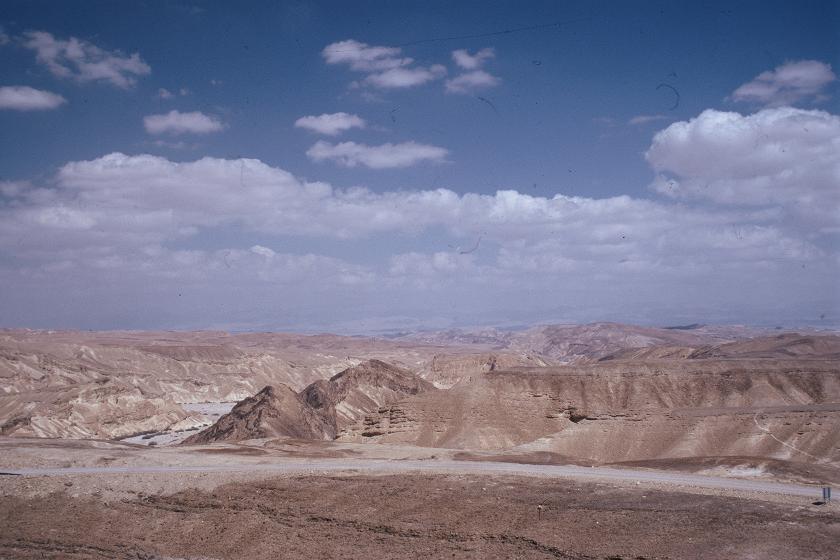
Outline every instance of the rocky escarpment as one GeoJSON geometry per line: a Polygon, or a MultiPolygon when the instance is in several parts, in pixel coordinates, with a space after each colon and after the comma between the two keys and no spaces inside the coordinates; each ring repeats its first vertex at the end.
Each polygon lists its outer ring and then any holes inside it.
{"type": "Polygon", "coordinates": [[[0,398],[0,436],[94,439],[118,439],[141,433],[193,428],[207,424],[204,416],[188,413],[170,398],[146,395],[138,388],[115,381],[102,379],[98,382],[80,386],[46,388],[40,391],[8,394],[0,398]]]}
{"type": "Polygon", "coordinates": [[[719,359],[786,360],[793,358],[804,360],[840,360],[840,337],[831,335],[804,335],[796,333],[784,333],[779,335],[760,337],[722,344],[695,347],[681,346],[658,346],[642,348],[627,348],[603,357],[599,361],[622,360],[642,360],[683,359],[696,360],[719,359]]]}
{"type": "Polygon", "coordinates": [[[369,360],[354,367],[349,368],[326,380],[315,381],[301,392],[302,398],[334,427],[337,432],[361,419],[367,414],[378,410],[380,406],[400,400],[404,398],[434,389],[433,385],[407,370],[391,365],[379,360],[369,360]]]}
{"type": "Polygon", "coordinates": [[[493,371],[502,370],[517,367],[540,367],[550,365],[546,360],[535,355],[500,352],[490,353],[451,353],[435,355],[426,367],[420,373],[419,375],[439,388],[447,389],[463,382],[469,382],[472,377],[493,371]]]}
{"type": "Polygon", "coordinates": [[[365,441],[463,449],[546,451],[593,461],[617,461],[650,458],[728,455],[765,456],[796,460],[822,460],[840,464],[840,364],[832,360],[796,360],[680,359],[642,362],[614,360],[585,366],[570,366],[491,372],[442,392],[418,395],[380,408],[340,434],[342,441],[365,441]]]}

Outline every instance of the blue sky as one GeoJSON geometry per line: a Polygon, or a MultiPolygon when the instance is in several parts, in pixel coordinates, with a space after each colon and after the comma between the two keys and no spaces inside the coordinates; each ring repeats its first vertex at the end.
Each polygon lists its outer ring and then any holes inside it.
{"type": "Polygon", "coordinates": [[[224,3],[6,2],[0,14],[0,219],[0,315],[5,326],[105,328],[202,328],[332,330],[347,332],[464,325],[609,320],[662,324],[686,321],[825,325],[838,323],[838,120],[837,77],[840,19],[836,2],[675,3],[671,2],[582,3],[250,3],[237,7],[224,3]]]}

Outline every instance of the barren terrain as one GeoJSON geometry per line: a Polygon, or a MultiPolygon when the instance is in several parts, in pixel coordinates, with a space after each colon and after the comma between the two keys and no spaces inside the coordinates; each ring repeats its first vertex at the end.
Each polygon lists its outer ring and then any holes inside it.
{"type": "Polygon", "coordinates": [[[0,558],[392,558],[425,555],[437,558],[831,558],[840,534],[838,503],[820,504],[820,487],[840,485],[840,336],[830,333],[771,333],[750,328],[688,326],[671,329],[598,324],[579,326],[558,325],[518,331],[450,331],[404,334],[386,339],[327,335],[191,333],[103,333],[11,331],[0,332],[0,558]]]}

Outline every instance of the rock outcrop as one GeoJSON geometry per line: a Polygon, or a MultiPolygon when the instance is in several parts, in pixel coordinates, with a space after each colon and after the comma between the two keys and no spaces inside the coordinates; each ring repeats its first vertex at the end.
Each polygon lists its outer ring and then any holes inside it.
{"type": "Polygon", "coordinates": [[[536,368],[489,372],[445,391],[421,394],[381,408],[340,434],[341,441],[365,441],[457,449],[545,451],[595,462],[623,461],[656,458],[731,455],[775,457],[779,459],[810,460],[814,457],[840,465],[840,368],[834,359],[683,359],[640,361],[613,360],[587,365],[536,368]]]}
{"type": "Polygon", "coordinates": [[[190,444],[209,443],[221,441],[237,441],[249,439],[287,437],[318,440],[329,440],[335,438],[335,429],[287,385],[268,386],[252,397],[247,398],[240,402],[227,414],[223,416],[211,427],[186,439],[183,443],[190,444]]]}
{"type": "Polygon", "coordinates": [[[37,392],[14,393],[0,398],[0,435],[18,437],[72,438],[80,439],[118,439],[141,433],[197,427],[205,423],[203,417],[188,413],[170,398],[146,395],[138,388],[113,380],[101,380],[97,382],[78,386],[46,388],[37,392]]]}
{"type": "Polygon", "coordinates": [[[347,369],[327,380],[320,380],[311,384],[302,391],[301,395],[305,401],[334,427],[337,433],[383,406],[420,393],[433,390],[433,385],[407,370],[373,359],[347,369]]]}
{"type": "Polygon", "coordinates": [[[184,444],[205,443],[273,437],[290,437],[302,439],[332,440],[347,426],[355,423],[383,406],[422,392],[434,390],[433,386],[409,371],[378,360],[369,360],[347,369],[327,380],[316,381],[299,393],[284,385],[266,387],[256,395],[243,400],[211,427],[185,440],[184,444]]]}

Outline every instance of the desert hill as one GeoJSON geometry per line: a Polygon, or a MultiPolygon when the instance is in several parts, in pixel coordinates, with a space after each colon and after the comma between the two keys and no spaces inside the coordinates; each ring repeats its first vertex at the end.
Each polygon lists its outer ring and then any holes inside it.
{"type": "Polygon", "coordinates": [[[379,407],[409,396],[434,389],[433,385],[409,371],[378,360],[369,360],[347,369],[326,380],[319,380],[306,387],[301,393],[302,398],[331,424],[337,433],[347,426],[363,418],[365,414],[376,411],[379,407]]]}
{"type": "Polygon", "coordinates": [[[383,406],[413,395],[435,390],[434,386],[411,372],[377,360],[369,360],[345,370],[327,380],[316,381],[298,394],[287,386],[267,387],[255,396],[243,400],[211,427],[186,439],[184,443],[209,443],[217,441],[234,441],[270,437],[293,437],[301,439],[334,439],[346,426],[351,425],[383,406]]]}
{"type": "Polygon", "coordinates": [[[247,439],[287,437],[322,440],[335,438],[335,429],[307,404],[300,396],[286,385],[267,386],[258,393],[241,401],[227,414],[222,417],[213,425],[205,430],[186,439],[184,443],[209,443],[217,441],[235,441],[247,439]]]}
{"type": "Polygon", "coordinates": [[[531,367],[552,365],[550,361],[537,355],[521,354],[509,352],[489,352],[472,354],[460,353],[438,354],[420,371],[419,375],[432,383],[437,387],[446,389],[470,379],[471,377],[492,371],[518,367],[531,367]]]}
{"type": "Polygon", "coordinates": [[[833,335],[804,335],[797,333],[785,333],[779,335],[753,338],[715,345],[704,345],[699,347],[681,346],[657,346],[641,348],[629,348],[604,356],[601,361],[617,359],[647,360],[668,359],[706,359],[710,358],[727,359],[823,359],[840,360],[840,337],[833,335]]]}
{"type": "Polygon", "coordinates": [[[148,397],[135,387],[111,380],[103,380],[99,382],[62,388],[46,388],[39,391],[6,394],[0,398],[0,435],[11,435],[24,437],[117,439],[135,434],[163,430],[185,430],[202,425],[205,421],[202,417],[188,413],[170,398],[164,396],[148,397]]]}
{"type": "Polygon", "coordinates": [[[341,440],[409,444],[442,448],[500,450],[530,445],[529,449],[598,461],[614,461],[681,456],[776,454],[781,458],[797,458],[787,443],[814,455],[840,463],[840,381],[837,364],[788,362],[774,365],[717,361],[690,368],[685,363],[625,364],[625,368],[606,368],[601,364],[584,367],[546,368],[542,371],[491,372],[436,396],[420,395],[383,408],[347,430],[341,440]],[[759,425],[771,430],[771,437],[759,425]]]}
{"type": "Polygon", "coordinates": [[[726,344],[699,348],[688,356],[691,359],[718,358],[786,359],[794,357],[798,359],[825,359],[840,360],[840,336],[805,336],[795,333],[787,333],[772,337],[763,337],[733,342],[726,344]]]}
{"type": "Polygon", "coordinates": [[[695,351],[678,347],[658,347],[645,351],[645,359],[613,359],[587,364],[489,371],[435,395],[421,394],[382,408],[346,430],[339,438],[344,441],[362,441],[474,450],[514,450],[525,453],[550,452],[573,459],[600,462],[707,456],[758,456],[789,460],[815,460],[840,466],[840,363],[834,353],[840,337],[789,337],[764,337],[746,342],[705,348],[700,356],[726,356],[688,358],[695,351]],[[801,356],[790,355],[797,348],[801,356]]]}
{"type": "Polygon", "coordinates": [[[689,329],[676,329],[647,327],[614,323],[595,323],[587,325],[551,325],[527,330],[513,337],[508,347],[512,349],[527,348],[540,355],[556,361],[567,363],[596,360],[617,351],[630,348],[643,348],[663,346],[695,346],[717,344],[753,334],[751,330],[735,331],[699,326],[689,329]]]}
{"type": "Polygon", "coordinates": [[[516,354],[538,357],[551,363],[573,363],[598,359],[621,350],[664,346],[697,347],[724,343],[768,334],[771,330],[741,326],[690,325],[678,327],[649,327],[607,322],[580,325],[576,324],[545,325],[518,330],[484,329],[452,329],[404,334],[394,340],[411,341],[442,346],[481,345],[494,352],[510,352],[516,354]]]}

